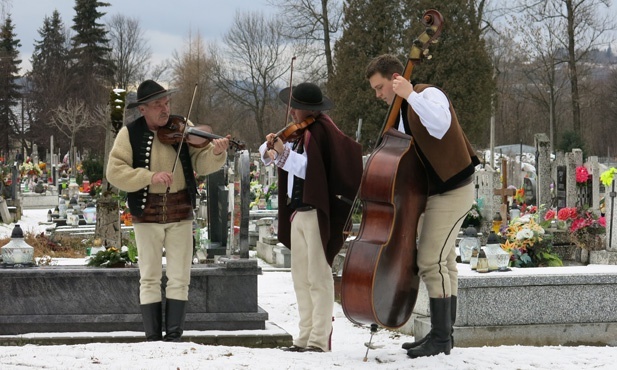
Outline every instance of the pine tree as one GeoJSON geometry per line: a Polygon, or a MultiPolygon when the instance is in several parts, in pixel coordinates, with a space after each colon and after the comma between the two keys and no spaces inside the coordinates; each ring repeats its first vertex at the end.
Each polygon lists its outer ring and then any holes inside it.
{"type": "Polygon", "coordinates": [[[335,43],[335,71],[334,76],[327,84],[328,95],[335,101],[336,107],[331,113],[337,125],[350,136],[355,137],[358,121],[362,119],[361,141],[366,149],[370,150],[377,138],[388,108],[382,101],[377,100],[365,76],[366,67],[372,58],[385,53],[394,53],[403,49],[403,44],[401,32],[404,28],[406,22],[401,11],[403,1],[397,0],[347,0],[344,9],[343,33],[340,39],[335,43]]]}
{"type": "Polygon", "coordinates": [[[36,134],[31,135],[40,147],[45,148],[48,144],[49,138],[52,134],[47,126],[51,121],[52,111],[65,102],[70,90],[71,81],[68,72],[68,55],[66,31],[58,10],[54,11],[51,17],[45,17],[43,25],[38,31],[41,40],[35,41],[35,47],[31,58],[32,70],[28,76],[31,88],[28,97],[32,111],[33,123],[37,127],[36,134]]]}
{"type": "Polygon", "coordinates": [[[484,143],[484,137],[489,123],[491,110],[491,96],[493,92],[492,67],[483,41],[479,24],[480,17],[471,1],[453,0],[438,4],[424,0],[395,1],[389,0],[347,0],[344,9],[344,32],[335,45],[335,77],[328,82],[328,92],[338,105],[332,113],[337,124],[348,134],[354,134],[358,121],[362,117],[361,141],[365,146],[365,150],[372,150],[387,113],[387,106],[376,98],[365,76],[365,69],[372,58],[385,53],[397,54],[405,66],[414,39],[424,32],[425,28],[420,21],[426,9],[435,8],[444,16],[443,30],[437,44],[430,47],[432,58],[415,64],[411,78],[413,83],[429,83],[442,88],[451,100],[457,113],[458,118],[472,143],[484,143]]]}
{"type": "Polygon", "coordinates": [[[4,23],[0,29],[0,148],[4,151],[4,155],[9,155],[11,147],[11,140],[21,132],[23,128],[19,124],[14,109],[20,102],[22,96],[18,82],[19,65],[21,62],[18,49],[21,45],[14,32],[14,26],[10,15],[8,15],[4,23]]]}
{"type": "Polygon", "coordinates": [[[99,7],[107,7],[111,4],[94,0],[76,0],[74,8],[76,12],[72,29],[77,33],[72,37],[71,62],[72,76],[75,83],[75,90],[80,98],[84,100],[88,106],[106,103],[113,76],[113,65],[110,61],[110,52],[109,41],[106,28],[98,20],[106,14],[98,10],[99,7]]]}

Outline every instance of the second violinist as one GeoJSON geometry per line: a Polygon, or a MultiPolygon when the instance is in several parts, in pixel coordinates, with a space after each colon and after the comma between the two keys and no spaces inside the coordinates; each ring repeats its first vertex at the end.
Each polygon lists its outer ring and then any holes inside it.
{"type": "Polygon", "coordinates": [[[331,268],[333,260],[344,244],[343,229],[362,176],[362,151],[360,145],[340,131],[329,116],[322,112],[333,107],[333,103],[321,91],[317,85],[310,83],[301,83],[295,87],[283,89],[279,95],[279,99],[290,106],[290,114],[294,124],[315,120],[296,134],[297,140],[278,139],[275,133],[268,134],[259,151],[264,164],[275,164],[278,168],[278,239],[291,250],[291,273],[299,311],[299,332],[291,347],[283,348],[288,351],[307,352],[327,352],[331,350],[332,318],[334,302],[334,286],[331,268]],[[340,199],[347,199],[349,203],[340,199]]]}
{"type": "Polygon", "coordinates": [[[208,145],[198,148],[181,143],[171,145],[162,143],[157,136],[157,131],[168,123],[170,116],[170,95],[174,92],[164,88],[153,80],[146,80],[138,86],[137,101],[129,104],[126,109],[137,108],[142,116],[122,128],[116,138],[110,154],[105,176],[111,184],[128,193],[128,205],[133,219],[135,237],[138,251],[140,278],[139,302],[147,341],[180,341],[183,331],[188,295],[193,246],[192,226],[193,212],[196,200],[196,180],[194,174],[206,175],[222,168],[227,158],[228,138],[213,139],[208,145]],[[161,285],[163,249],[166,256],[166,271],[165,306],[163,310],[161,285]],[[165,337],[162,333],[163,311],[165,316],[165,337]],[[176,160],[178,148],[180,152],[178,164],[176,160]]]}

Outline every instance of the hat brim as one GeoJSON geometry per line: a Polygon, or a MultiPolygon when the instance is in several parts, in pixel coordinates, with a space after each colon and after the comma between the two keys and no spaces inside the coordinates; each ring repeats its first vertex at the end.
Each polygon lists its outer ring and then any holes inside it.
{"type": "Polygon", "coordinates": [[[287,87],[279,92],[279,99],[285,104],[289,103],[292,108],[297,109],[311,111],[322,111],[331,109],[334,107],[334,103],[326,96],[322,96],[322,101],[318,104],[308,104],[296,101],[292,97],[290,102],[290,94],[291,88],[287,87]]]}
{"type": "Polygon", "coordinates": [[[171,89],[166,91],[159,94],[156,94],[141,101],[137,101],[130,103],[126,106],[126,109],[131,109],[139,106],[140,105],[145,104],[152,101],[157,100],[170,95],[176,92],[178,90],[176,89],[171,89]]]}

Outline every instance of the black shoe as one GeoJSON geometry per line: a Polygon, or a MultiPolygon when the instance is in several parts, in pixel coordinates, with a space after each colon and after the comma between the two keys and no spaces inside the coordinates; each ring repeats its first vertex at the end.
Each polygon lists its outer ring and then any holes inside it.
{"type": "Polygon", "coordinates": [[[309,346],[299,351],[300,352],[316,352],[321,353],[325,352],[324,350],[318,347],[314,346],[309,346]]]}
{"type": "Polygon", "coordinates": [[[407,355],[412,358],[432,356],[442,353],[449,355],[451,350],[451,336],[452,332],[451,315],[451,297],[446,298],[430,298],[431,326],[431,331],[426,341],[422,344],[407,351],[407,355]]]}
{"type": "Polygon", "coordinates": [[[280,348],[284,351],[293,352],[301,352],[305,349],[304,347],[300,347],[295,345],[293,345],[289,347],[284,347],[280,348]]]}

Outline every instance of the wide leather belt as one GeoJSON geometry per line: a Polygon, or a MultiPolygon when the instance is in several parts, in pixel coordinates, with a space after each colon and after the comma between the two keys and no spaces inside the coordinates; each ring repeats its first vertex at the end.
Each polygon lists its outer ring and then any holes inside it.
{"type": "Polygon", "coordinates": [[[187,189],[176,193],[162,194],[151,193],[147,195],[146,203],[143,214],[140,216],[133,215],[131,220],[135,223],[159,223],[163,224],[193,219],[193,210],[187,189]]]}

